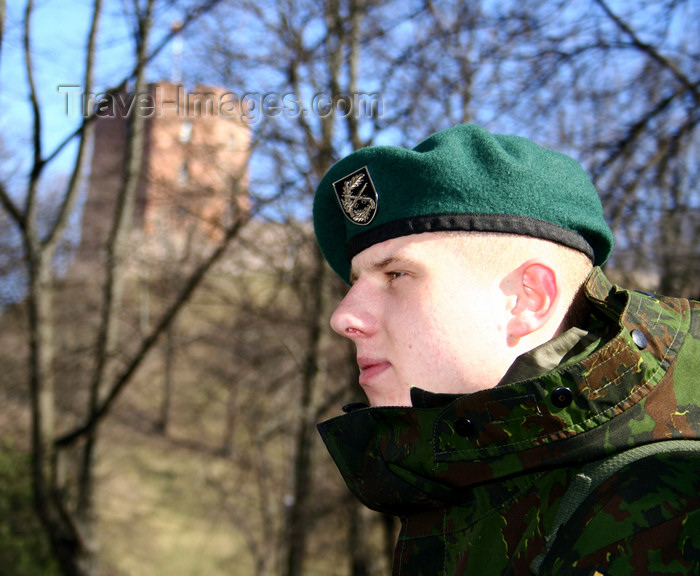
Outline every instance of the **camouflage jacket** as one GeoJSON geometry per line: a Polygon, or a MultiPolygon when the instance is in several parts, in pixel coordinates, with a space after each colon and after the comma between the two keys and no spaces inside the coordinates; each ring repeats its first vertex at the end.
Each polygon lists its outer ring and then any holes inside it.
{"type": "Polygon", "coordinates": [[[559,504],[583,467],[638,446],[687,438],[693,447],[700,434],[700,304],[691,301],[646,295],[613,287],[598,268],[594,270],[585,285],[603,336],[587,350],[538,377],[466,395],[443,397],[414,390],[413,407],[361,408],[318,425],[320,432],[347,485],[367,507],[401,517],[402,526],[394,557],[393,576],[520,575],[595,575],[700,574],[700,457],[698,452],[661,452],[630,463],[603,480],[553,536],[559,504]],[[537,573],[533,563],[549,544],[549,552],[537,573]]]}

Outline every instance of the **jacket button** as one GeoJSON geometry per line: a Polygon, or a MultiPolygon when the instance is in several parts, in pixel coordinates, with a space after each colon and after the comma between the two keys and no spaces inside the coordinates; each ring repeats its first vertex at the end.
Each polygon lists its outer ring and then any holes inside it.
{"type": "Polygon", "coordinates": [[[641,330],[637,329],[633,329],[630,334],[634,342],[641,351],[646,348],[648,343],[647,339],[645,335],[641,330]]]}
{"type": "Polygon", "coordinates": [[[472,436],[475,432],[475,427],[472,421],[464,417],[460,417],[454,421],[454,429],[457,434],[463,437],[467,437],[472,436]]]}
{"type": "Polygon", "coordinates": [[[553,405],[560,408],[564,408],[570,405],[573,399],[573,393],[569,388],[565,387],[560,387],[551,392],[550,399],[553,405]]]}

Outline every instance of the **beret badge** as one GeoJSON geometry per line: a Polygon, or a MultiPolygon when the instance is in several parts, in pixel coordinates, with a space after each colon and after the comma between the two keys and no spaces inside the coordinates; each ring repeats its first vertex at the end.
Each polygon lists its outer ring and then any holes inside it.
{"type": "Polygon", "coordinates": [[[333,183],[333,187],[340,206],[346,218],[355,224],[363,226],[371,223],[377,213],[378,196],[366,166],[365,166],[333,183]]]}

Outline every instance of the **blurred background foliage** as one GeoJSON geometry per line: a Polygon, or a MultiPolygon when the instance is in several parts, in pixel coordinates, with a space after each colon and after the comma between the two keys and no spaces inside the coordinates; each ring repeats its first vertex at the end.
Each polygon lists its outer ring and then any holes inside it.
{"type": "Polygon", "coordinates": [[[33,508],[31,482],[29,470],[29,460],[26,452],[17,449],[10,442],[4,441],[0,450],[0,563],[7,572],[17,576],[33,576],[39,574],[49,576],[58,576],[60,572],[51,554],[48,539],[42,530],[33,508]]]}
{"type": "Polygon", "coordinates": [[[0,0],[3,138],[0,148],[0,559],[3,574],[110,576],[275,575],[388,576],[397,523],[364,509],[349,496],[315,432],[315,423],[340,413],[341,404],[361,399],[352,350],[328,329],[328,317],[345,288],[328,270],[316,248],[310,218],[313,190],[328,166],[355,148],[376,144],[413,146],[434,131],[470,121],[496,132],[517,134],[576,157],[593,177],[616,236],[616,249],[605,270],[614,280],[634,288],[699,298],[700,258],[699,228],[700,4],[697,0],[471,0],[236,0],[91,0],[6,3],[0,0]],[[220,136],[221,123],[206,124],[202,141],[181,116],[171,142],[156,142],[155,120],[146,114],[123,114],[119,147],[103,143],[95,101],[71,116],[65,86],[78,93],[145,95],[156,84],[182,85],[185,95],[205,86],[227,95],[236,137],[220,136]],[[108,179],[97,182],[98,164],[114,148],[119,153],[108,179]]]}

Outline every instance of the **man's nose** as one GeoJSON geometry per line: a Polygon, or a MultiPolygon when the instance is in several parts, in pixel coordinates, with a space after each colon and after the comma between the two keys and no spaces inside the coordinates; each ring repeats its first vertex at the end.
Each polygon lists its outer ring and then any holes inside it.
{"type": "Polygon", "coordinates": [[[375,328],[376,324],[376,320],[374,315],[371,311],[372,307],[370,297],[366,290],[362,289],[360,283],[353,285],[345,296],[341,301],[332,315],[330,324],[334,331],[343,336],[353,339],[363,336],[371,335],[375,328]]]}

